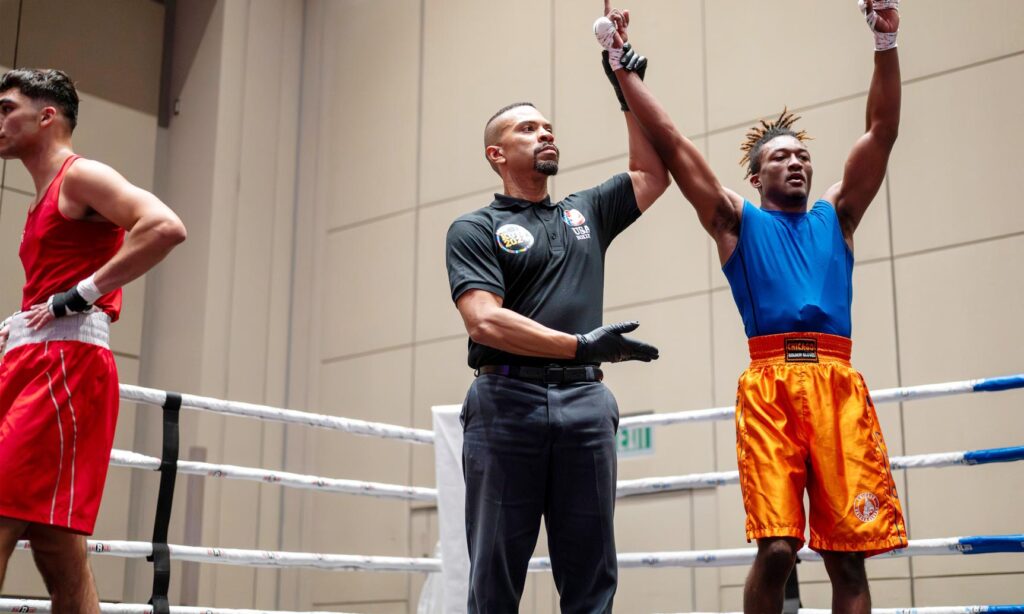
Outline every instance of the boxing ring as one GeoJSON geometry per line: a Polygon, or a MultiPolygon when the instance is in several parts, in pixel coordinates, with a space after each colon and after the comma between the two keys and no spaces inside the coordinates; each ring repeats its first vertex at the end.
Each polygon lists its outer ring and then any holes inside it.
{"type": "MultiPolygon", "coordinates": [[[[88,540],[90,555],[154,560],[158,579],[163,572],[163,593],[154,590],[154,605],[102,603],[101,612],[128,614],[241,614],[272,613],[266,610],[165,605],[170,560],[200,563],[286,569],[420,573],[434,574],[421,595],[420,611],[460,612],[465,609],[467,560],[463,512],[464,490],[461,471],[461,426],[458,420],[459,406],[435,406],[433,431],[259,405],[122,385],[121,400],[164,408],[164,453],[160,459],[131,451],[113,450],[110,466],[161,472],[161,491],[153,542],[88,540]],[[324,491],[350,495],[437,503],[441,537],[441,558],[425,558],[273,551],[167,544],[166,534],[171,508],[169,497],[177,474],[262,482],[282,487],[324,491]],[[177,460],[178,413],[181,408],[332,430],[435,447],[438,489],[334,478],[249,467],[177,460]]],[[[877,558],[1024,553],[1024,534],[985,536],[981,535],[910,540],[908,547],[883,554],[877,558]]],[[[619,553],[619,568],[748,566],[754,559],[756,547],[697,551],[619,553]]],[[[881,390],[871,394],[876,404],[1024,388],[1024,374],[881,390]]],[[[936,468],[957,465],[980,465],[1024,460],[1024,446],[890,457],[892,469],[936,468]]],[[[685,490],[712,488],[738,482],[738,471],[658,477],[618,481],[618,498],[685,490]]],[[[733,419],[733,406],[623,418],[619,427],[658,426],[733,419]]],[[[950,614],[984,612],[1024,612],[1023,604],[994,606],[977,605],[873,610],[888,613],[950,614]]],[[[51,612],[49,601],[0,598],[0,612],[51,612]]],[[[550,570],[550,559],[539,557],[530,560],[531,573],[550,570]]],[[[806,547],[799,552],[800,561],[821,561],[820,556],[806,547]]],[[[29,542],[21,541],[16,548],[29,550],[29,542]]],[[[807,614],[828,610],[800,609],[807,614]]],[[[275,610],[276,614],[299,614],[275,610]]]]}

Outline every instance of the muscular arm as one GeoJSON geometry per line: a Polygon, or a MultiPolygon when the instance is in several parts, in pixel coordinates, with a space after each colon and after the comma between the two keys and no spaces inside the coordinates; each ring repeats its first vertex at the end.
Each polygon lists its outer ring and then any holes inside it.
{"type": "Polygon", "coordinates": [[[866,133],[857,140],[846,162],[842,181],[831,187],[824,198],[834,204],[847,242],[852,246],[853,234],[884,180],[889,157],[897,138],[901,101],[901,81],[898,51],[894,48],[886,51],[875,52],[875,65],[867,102],[866,133]]]}
{"type": "Polygon", "coordinates": [[[638,208],[642,212],[647,210],[664,192],[668,188],[670,181],[667,169],[658,153],[631,112],[625,112],[629,144],[629,171],[638,208]]]}
{"type": "MultiPolygon", "coordinates": [[[[185,240],[186,232],[183,224],[171,210],[152,194],[133,185],[110,167],[98,162],[82,159],[74,163],[65,176],[58,208],[68,218],[90,221],[102,218],[129,231],[120,250],[92,276],[93,283],[102,295],[119,288],[142,275],[165,257],[174,246],[185,240]]],[[[28,312],[27,325],[38,330],[56,317],[45,302],[32,306],[28,312]]]]}
{"type": "Polygon", "coordinates": [[[616,74],[631,111],[638,123],[644,130],[655,150],[663,161],[685,197],[695,208],[701,223],[718,244],[723,263],[735,248],[743,199],[736,193],[722,186],[701,153],[694,144],[681,134],[665,110],[636,74],[619,69],[616,74]]]}
{"type": "Polygon", "coordinates": [[[177,215],[154,195],[133,185],[113,169],[99,162],[82,159],[72,166],[65,179],[63,190],[67,207],[82,214],[89,210],[128,231],[122,248],[96,272],[94,281],[101,292],[108,293],[140,277],[163,259],[173,247],[185,240],[187,231],[177,215]]]}
{"type": "Polygon", "coordinates": [[[559,359],[571,359],[575,357],[577,346],[577,336],[553,330],[502,306],[502,298],[485,290],[471,289],[462,294],[455,303],[470,337],[474,342],[517,355],[559,359]]]}

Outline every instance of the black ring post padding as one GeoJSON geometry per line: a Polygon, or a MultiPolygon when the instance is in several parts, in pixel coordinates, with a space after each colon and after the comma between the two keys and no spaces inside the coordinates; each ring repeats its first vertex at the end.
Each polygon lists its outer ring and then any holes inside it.
{"type": "Polygon", "coordinates": [[[146,559],[154,563],[153,593],[149,602],[153,607],[153,614],[170,614],[169,604],[167,595],[170,582],[170,559],[167,541],[168,531],[172,508],[179,450],[179,417],[182,400],[181,394],[168,392],[163,409],[163,447],[160,468],[161,475],[158,499],[155,516],[152,542],[153,554],[146,559]]]}

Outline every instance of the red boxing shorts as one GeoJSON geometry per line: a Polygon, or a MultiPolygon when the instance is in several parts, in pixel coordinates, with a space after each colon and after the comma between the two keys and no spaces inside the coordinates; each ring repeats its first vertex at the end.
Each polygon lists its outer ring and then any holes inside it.
{"type": "Polygon", "coordinates": [[[751,363],[739,380],[736,417],[737,453],[746,518],[747,541],[767,537],[792,537],[803,541],[806,521],[803,499],[805,487],[810,498],[810,548],[817,551],[849,551],[875,555],[908,545],[901,507],[890,469],[887,448],[863,377],[849,365],[851,342],[848,338],[816,333],[791,333],[750,338],[749,343],[751,363]]]}
{"type": "Polygon", "coordinates": [[[93,532],[108,468],[119,406],[119,389],[115,362],[108,345],[109,317],[100,311],[57,319],[39,331],[28,330],[21,315],[12,320],[6,352],[0,364],[0,466],[3,476],[0,482],[0,516],[57,527],[90,536],[93,532]]]}

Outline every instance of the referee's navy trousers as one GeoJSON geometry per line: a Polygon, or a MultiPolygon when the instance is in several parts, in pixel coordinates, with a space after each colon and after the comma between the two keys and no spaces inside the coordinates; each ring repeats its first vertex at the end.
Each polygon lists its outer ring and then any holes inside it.
{"type": "Polygon", "coordinates": [[[544,385],[491,374],[479,375],[469,389],[461,415],[464,430],[463,467],[466,484],[466,524],[470,563],[468,611],[475,614],[509,614],[517,612],[527,573],[528,562],[535,549],[542,515],[545,521],[551,561],[562,613],[610,613],[618,577],[613,522],[617,468],[614,438],[619,419],[617,404],[609,389],[597,381],[558,385],[544,385]]]}

